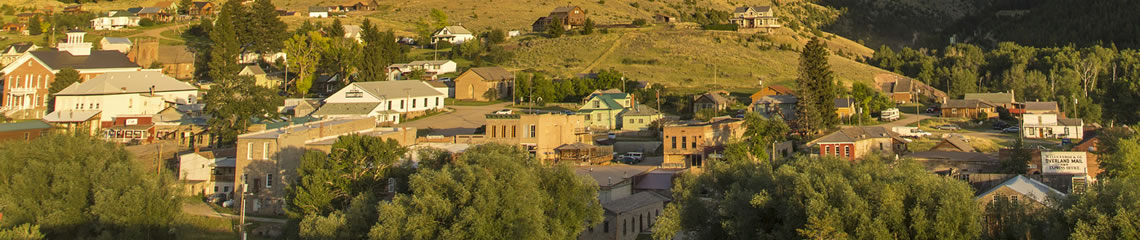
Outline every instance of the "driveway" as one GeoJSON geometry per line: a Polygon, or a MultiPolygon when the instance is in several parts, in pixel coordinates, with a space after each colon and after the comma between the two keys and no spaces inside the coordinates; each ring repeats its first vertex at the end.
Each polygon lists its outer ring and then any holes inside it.
{"type": "Polygon", "coordinates": [[[429,135],[437,135],[452,136],[462,134],[473,134],[477,128],[485,124],[485,114],[491,113],[497,110],[503,109],[511,103],[500,103],[484,106],[450,106],[454,111],[398,124],[397,127],[413,127],[419,129],[427,129],[429,135]]]}

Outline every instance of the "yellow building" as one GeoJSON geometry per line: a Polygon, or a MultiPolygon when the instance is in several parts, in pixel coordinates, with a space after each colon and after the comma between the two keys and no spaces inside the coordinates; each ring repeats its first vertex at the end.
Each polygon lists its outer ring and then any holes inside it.
{"type": "Polygon", "coordinates": [[[523,146],[538,159],[544,162],[558,158],[554,149],[567,144],[582,143],[591,143],[590,135],[587,131],[584,117],[580,115],[548,114],[486,114],[485,141],[502,143],[523,146]]]}

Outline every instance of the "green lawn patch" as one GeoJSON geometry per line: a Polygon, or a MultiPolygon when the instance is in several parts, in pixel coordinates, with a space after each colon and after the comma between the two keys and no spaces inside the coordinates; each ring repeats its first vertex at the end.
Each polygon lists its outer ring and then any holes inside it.
{"type": "Polygon", "coordinates": [[[485,106],[501,103],[504,101],[491,101],[485,102],[465,100],[459,100],[451,98],[449,98],[445,99],[445,105],[460,106],[485,106]]]}

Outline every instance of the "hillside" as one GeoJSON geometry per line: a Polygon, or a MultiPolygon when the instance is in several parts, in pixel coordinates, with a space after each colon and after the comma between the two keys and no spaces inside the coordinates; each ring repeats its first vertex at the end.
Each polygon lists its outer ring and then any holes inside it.
{"type": "MultiPolygon", "coordinates": [[[[799,53],[791,50],[781,50],[778,46],[786,43],[797,49],[802,46],[801,40],[807,39],[786,32],[766,38],[754,38],[733,32],[661,29],[614,31],[608,34],[598,34],[586,36],[572,36],[554,39],[541,38],[521,41],[514,60],[508,66],[512,68],[545,70],[560,76],[569,76],[593,70],[613,68],[622,72],[632,79],[662,84],[686,90],[697,91],[710,88],[721,88],[745,91],[758,88],[758,83],[792,85],[797,73],[799,53]]],[[[874,75],[886,71],[845,58],[833,55],[830,61],[838,79],[847,84],[853,81],[871,82],[874,75]]]]}

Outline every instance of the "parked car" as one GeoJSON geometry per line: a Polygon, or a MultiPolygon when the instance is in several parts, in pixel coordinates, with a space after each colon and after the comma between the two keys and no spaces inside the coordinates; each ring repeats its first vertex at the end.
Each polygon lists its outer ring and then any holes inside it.
{"type": "Polygon", "coordinates": [[[997,121],[993,123],[993,130],[1003,130],[1011,126],[1007,123],[1003,121],[997,121]]]}
{"type": "Polygon", "coordinates": [[[496,111],[495,110],[494,114],[511,114],[514,112],[510,109],[504,109],[496,111]]]}
{"type": "Polygon", "coordinates": [[[627,152],[627,153],[619,155],[618,159],[617,161],[622,163],[629,164],[635,164],[640,163],[643,159],[643,153],[639,152],[627,152]]]}
{"type": "Polygon", "coordinates": [[[575,113],[574,111],[568,110],[563,110],[562,113],[566,115],[574,115],[575,113]]]}
{"type": "Polygon", "coordinates": [[[1020,132],[1020,127],[1016,126],[1012,126],[1002,129],[1002,132],[1005,133],[1016,133],[1020,132]]]}
{"type": "Polygon", "coordinates": [[[925,111],[925,113],[934,113],[938,111],[940,109],[936,107],[928,107],[925,111]]]}
{"type": "Polygon", "coordinates": [[[909,137],[918,138],[933,135],[929,132],[927,132],[916,127],[893,127],[892,130],[897,133],[903,137],[909,137]]]}
{"type": "Polygon", "coordinates": [[[962,129],[956,125],[950,124],[946,124],[936,127],[936,129],[954,131],[962,129]]]}
{"type": "Polygon", "coordinates": [[[221,203],[227,200],[228,200],[228,195],[225,193],[221,192],[217,192],[217,193],[212,194],[207,197],[207,201],[211,203],[221,203]]]}

